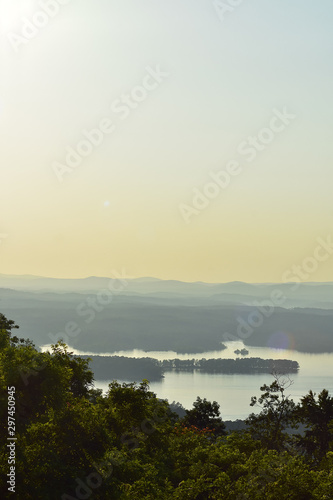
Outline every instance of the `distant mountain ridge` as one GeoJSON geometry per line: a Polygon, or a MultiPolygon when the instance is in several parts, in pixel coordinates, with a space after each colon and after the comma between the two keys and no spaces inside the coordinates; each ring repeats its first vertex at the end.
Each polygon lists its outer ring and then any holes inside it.
{"type": "MultiPolygon", "coordinates": [[[[186,282],[175,280],[164,280],[152,277],[141,277],[130,279],[124,279],[121,294],[127,296],[139,296],[170,301],[181,299],[194,301],[194,306],[197,300],[208,301],[213,305],[221,303],[228,304],[240,304],[247,305],[252,304],[256,300],[267,304],[271,301],[272,293],[277,290],[282,293],[285,299],[281,307],[317,307],[327,309],[333,308],[333,282],[322,282],[300,283],[296,290],[293,283],[248,283],[237,281],[224,283],[186,282]]],[[[0,288],[10,289],[19,291],[63,293],[95,293],[101,290],[109,290],[119,281],[113,278],[92,276],[78,279],[69,279],[42,277],[31,275],[12,275],[0,274],[0,288]]]]}
{"type": "MultiPolygon", "coordinates": [[[[0,276],[0,312],[20,325],[20,335],[31,338],[38,345],[49,344],[62,337],[73,348],[94,353],[136,349],[151,350],[170,350],[181,353],[196,353],[221,349],[224,342],[230,340],[243,340],[246,346],[287,346],[303,352],[333,352],[333,309],[332,305],[333,283],[303,283],[295,290],[293,284],[252,284],[235,282],[223,284],[188,283],[141,278],[128,281],[127,286],[115,293],[110,291],[115,282],[107,278],[92,277],[80,280],[58,280],[50,278],[0,276]],[[65,333],[73,325],[80,333],[73,335],[65,333]],[[272,305],[273,294],[280,297],[279,304],[272,305]]],[[[120,289],[119,284],[114,289],[120,289]]]]}

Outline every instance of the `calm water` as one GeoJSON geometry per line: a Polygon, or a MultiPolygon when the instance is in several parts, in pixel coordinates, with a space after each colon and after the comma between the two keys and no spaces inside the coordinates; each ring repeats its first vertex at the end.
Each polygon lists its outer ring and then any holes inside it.
{"type": "MultiPolygon", "coordinates": [[[[258,374],[252,375],[244,374],[230,375],[191,373],[183,373],[167,372],[161,382],[151,382],[150,388],[158,397],[172,401],[180,402],[186,408],[191,408],[197,396],[217,401],[220,405],[221,416],[226,420],[245,419],[254,409],[249,406],[252,395],[260,396],[260,386],[265,383],[270,384],[274,378],[268,374],[258,374]]],[[[265,348],[247,347],[249,351],[248,357],[260,357],[266,359],[291,359],[299,362],[300,366],[299,373],[290,375],[293,383],[287,392],[296,402],[311,389],[318,394],[324,388],[333,393],[333,354],[306,354],[295,351],[265,348]]],[[[160,360],[177,358],[181,359],[222,358],[236,358],[235,349],[244,347],[242,342],[229,342],[226,349],[222,351],[213,351],[197,354],[188,354],[182,355],[171,351],[155,352],[147,352],[139,350],[127,351],[120,351],[112,353],[85,353],[71,349],[77,354],[88,354],[115,355],[131,357],[152,357],[160,360]]],[[[103,381],[99,380],[95,382],[95,386],[101,388],[106,391],[110,381],[103,381]]]]}

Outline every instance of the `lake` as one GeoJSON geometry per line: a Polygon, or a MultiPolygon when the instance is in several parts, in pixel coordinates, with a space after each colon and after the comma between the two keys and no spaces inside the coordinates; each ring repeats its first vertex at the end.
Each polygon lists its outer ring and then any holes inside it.
{"type": "MultiPolygon", "coordinates": [[[[164,378],[160,381],[151,383],[150,388],[160,398],[166,399],[170,402],[176,401],[182,404],[187,409],[191,408],[197,396],[219,403],[222,417],[226,420],[245,419],[255,409],[249,406],[252,395],[260,396],[260,386],[266,383],[270,384],[274,378],[268,374],[237,374],[233,375],[178,372],[166,372],[164,378]]],[[[333,391],[333,354],[314,354],[302,353],[297,351],[245,346],[249,351],[248,357],[259,357],[265,359],[289,359],[298,361],[300,368],[299,373],[290,375],[293,383],[286,393],[291,395],[295,403],[311,389],[317,393],[326,388],[332,395],[333,391]]],[[[166,359],[172,359],[231,358],[235,359],[240,356],[234,355],[234,350],[244,348],[243,342],[226,342],[227,348],[221,351],[210,351],[198,354],[180,354],[170,351],[153,351],[147,352],[139,350],[127,351],[120,351],[112,353],[88,353],[69,348],[77,354],[114,355],[132,357],[149,357],[161,360],[166,359]]],[[[106,391],[111,380],[95,380],[95,386],[106,391]]]]}

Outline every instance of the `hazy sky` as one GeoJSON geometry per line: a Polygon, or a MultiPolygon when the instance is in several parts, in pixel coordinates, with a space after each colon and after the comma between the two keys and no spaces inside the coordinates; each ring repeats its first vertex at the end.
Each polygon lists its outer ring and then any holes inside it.
{"type": "MultiPolygon", "coordinates": [[[[44,275],[58,277],[110,276],[113,270],[124,270],[133,277],[150,276],[188,281],[225,282],[235,280],[254,282],[281,281],[283,273],[313,256],[320,237],[326,240],[332,235],[333,197],[332,141],[333,35],[333,4],[331,0],[271,0],[219,1],[219,6],[211,0],[46,0],[36,1],[0,0],[1,56],[0,100],[1,165],[0,228],[0,273],[44,275]],[[101,126],[104,132],[88,133],[101,126]]],[[[306,281],[333,281],[333,254],[316,265],[307,260],[306,281]]]]}

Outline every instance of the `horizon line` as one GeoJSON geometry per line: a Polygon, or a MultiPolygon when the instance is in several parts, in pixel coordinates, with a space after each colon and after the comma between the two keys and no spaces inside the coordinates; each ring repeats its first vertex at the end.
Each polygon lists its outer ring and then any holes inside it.
{"type": "MultiPolygon", "coordinates": [[[[270,281],[264,282],[250,282],[238,280],[235,280],[223,282],[218,281],[216,282],[208,282],[200,280],[192,281],[186,281],[178,279],[172,278],[165,279],[152,276],[139,276],[137,277],[126,278],[128,281],[132,281],[141,279],[161,281],[173,281],[181,283],[192,284],[205,284],[209,285],[228,284],[236,284],[234,283],[253,285],[273,285],[277,284],[280,285],[291,284],[289,285],[298,284],[329,284],[333,283],[332,281],[307,281],[297,282],[293,281],[287,282],[274,282],[270,281]]],[[[28,274],[12,274],[0,273],[0,277],[18,278],[46,279],[57,280],[68,280],[73,281],[89,279],[93,278],[100,279],[104,279],[115,280],[119,278],[113,278],[106,276],[99,276],[93,275],[75,278],[63,277],[57,277],[47,276],[28,274]]]]}

